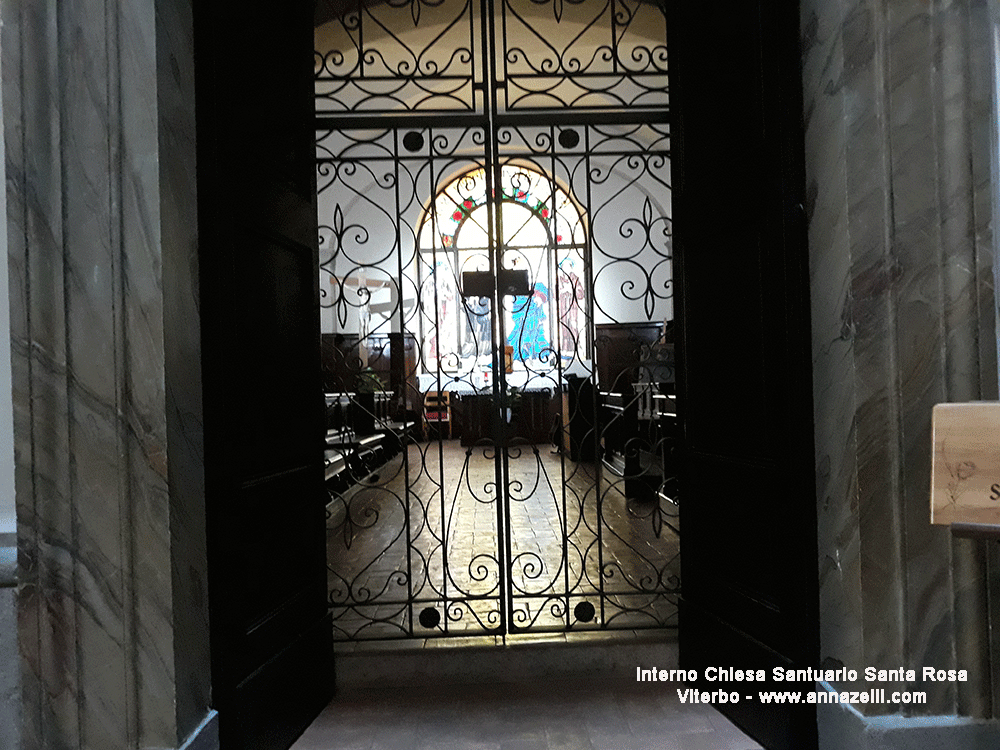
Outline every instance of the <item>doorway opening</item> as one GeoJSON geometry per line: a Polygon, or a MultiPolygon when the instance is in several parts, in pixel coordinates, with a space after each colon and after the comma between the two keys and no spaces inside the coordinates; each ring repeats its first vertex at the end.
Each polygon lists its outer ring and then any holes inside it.
{"type": "Polygon", "coordinates": [[[674,627],[680,581],[678,506],[673,463],[675,424],[669,126],[665,4],[659,1],[415,0],[356,6],[316,28],[317,158],[324,376],[328,407],[327,444],[329,601],[337,640],[351,640],[674,627]]]}

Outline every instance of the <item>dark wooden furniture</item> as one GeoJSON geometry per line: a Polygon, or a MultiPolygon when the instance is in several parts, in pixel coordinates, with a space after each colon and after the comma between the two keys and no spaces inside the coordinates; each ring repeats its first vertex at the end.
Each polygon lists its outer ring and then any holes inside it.
{"type": "Polygon", "coordinates": [[[511,407],[510,421],[507,421],[506,407],[499,409],[494,405],[493,393],[456,393],[453,405],[456,430],[463,446],[471,446],[483,440],[493,440],[495,433],[495,419],[501,416],[505,419],[504,432],[510,440],[517,440],[532,444],[550,443],[557,428],[557,403],[551,389],[530,389],[521,391],[511,407]]]}
{"type": "Polygon", "coordinates": [[[325,392],[330,393],[363,390],[359,385],[359,380],[370,374],[376,377],[386,391],[392,395],[388,417],[395,421],[403,421],[407,412],[419,411],[421,404],[417,382],[417,348],[415,338],[410,334],[399,333],[373,334],[361,340],[357,334],[330,333],[321,335],[322,368],[325,392]]]}
{"type": "Polygon", "coordinates": [[[623,393],[631,392],[633,383],[651,379],[650,364],[655,361],[652,352],[662,335],[662,325],[657,322],[639,322],[635,323],[619,323],[597,324],[595,328],[595,360],[599,389],[606,392],[623,393]]]}
{"type": "Polygon", "coordinates": [[[355,379],[362,368],[359,347],[359,338],[357,334],[336,334],[321,334],[321,365],[324,389],[328,393],[337,393],[354,390],[354,383],[355,379]]]}
{"type": "Polygon", "coordinates": [[[389,418],[391,394],[385,392],[367,393],[342,392],[326,394],[326,426],[324,462],[324,478],[328,492],[336,494],[363,480],[385,463],[397,455],[412,437],[415,424],[412,420],[394,421],[389,418]]]}
{"type": "Polygon", "coordinates": [[[600,439],[603,466],[613,475],[611,481],[619,482],[623,493],[628,498],[648,503],[661,498],[676,504],[676,465],[674,455],[676,436],[676,401],[674,397],[660,392],[661,387],[654,384],[636,384],[636,393],[630,394],[601,392],[601,417],[602,429],[600,439]]]}
{"type": "MultiPolygon", "coordinates": [[[[674,392],[675,371],[674,343],[665,339],[671,337],[672,329],[665,334],[660,322],[597,324],[595,340],[597,374],[599,393],[596,425],[600,455],[604,465],[629,499],[652,502],[667,483],[673,484],[674,468],[671,455],[669,467],[664,449],[667,439],[673,445],[675,415],[667,422],[662,414],[675,412],[670,394],[674,392]]],[[[588,414],[580,396],[586,390],[581,383],[577,389],[577,419],[580,431],[586,436],[588,414]]],[[[589,442],[581,437],[577,450],[582,457],[589,442]]],[[[573,449],[573,427],[571,422],[571,456],[573,449]]]]}
{"type": "Polygon", "coordinates": [[[416,391],[416,345],[413,336],[401,334],[372,335],[362,340],[357,334],[338,333],[321,335],[322,373],[327,396],[326,473],[327,490],[341,490],[362,479],[383,463],[399,453],[415,427],[412,411],[407,405],[416,391]]]}
{"type": "Polygon", "coordinates": [[[432,428],[436,428],[438,435],[442,435],[442,428],[447,427],[447,438],[451,439],[453,422],[452,418],[451,395],[448,391],[428,391],[424,396],[422,417],[423,435],[426,440],[429,436],[432,428]]]}
{"type": "Polygon", "coordinates": [[[595,460],[598,435],[597,421],[595,411],[595,390],[590,378],[569,375],[564,378],[568,382],[564,396],[562,449],[567,450],[570,460],[577,462],[591,462],[595,460]]]}
{"type": "Polygon", "coordinates": [[[366,349],[368,366],[381,380],[392,394],[392,403],[391,416],[395,419],[401,419],[400,412],[418,410],[421,404],[417,383],[417,347],[415,337],[407,333],[372,334],[362,342],[366,349]]]}

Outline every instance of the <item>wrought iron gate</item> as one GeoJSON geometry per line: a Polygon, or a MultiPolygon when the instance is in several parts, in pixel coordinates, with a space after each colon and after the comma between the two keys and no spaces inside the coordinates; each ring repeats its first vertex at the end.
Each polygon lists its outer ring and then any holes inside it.
{"type": "Polygon", "coordinates": [[[330,599],[339,639],[421,637],[546,630],[660,627],[675,625],[679,572],[676,501],[671,468],[673,366],[666,9],[661,0],[391,0],[330,17],[317,31],[316,86],[321,271],[328,433],[330,599]]]}

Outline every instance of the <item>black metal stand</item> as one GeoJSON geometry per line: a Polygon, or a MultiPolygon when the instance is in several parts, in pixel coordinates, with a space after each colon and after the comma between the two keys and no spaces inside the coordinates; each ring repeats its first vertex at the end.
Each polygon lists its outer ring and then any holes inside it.
{"type": "Polygon", "coordinates": [[[950,527],[953,536],[960,538],[982,539],[989,540],[1000,540],[1000,525],[969,523],[952,523],[950,527]]]}

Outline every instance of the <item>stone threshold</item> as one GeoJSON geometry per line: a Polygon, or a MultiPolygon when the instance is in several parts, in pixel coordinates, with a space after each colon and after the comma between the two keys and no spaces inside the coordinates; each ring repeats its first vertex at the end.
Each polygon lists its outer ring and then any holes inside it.
{"type": "Polygon", "coordinates": [[[386,639],[366,641],[348,641],[334,642],[335,654],[400,652],[409,653],[425,649],[469,649],[514,648],[536,646],[653,643],[676,640],[677,634],[676,627],[662,629],[589,631],[539,633],[523,633],[503,635],[484,635],[419,638],[386,639]]]}
{"type": "Polygon", "coordinates": [[[536,680],[597,679],[617,683],[635,681],[636,668],[670,669],[678,665],[676,630],[628,631],[461,637],[401,641],[382,641],[335,645],[335,664],[338,690],[376,689],[388,687],[416,687],[438,684],[524,683],[536,680]]]}

